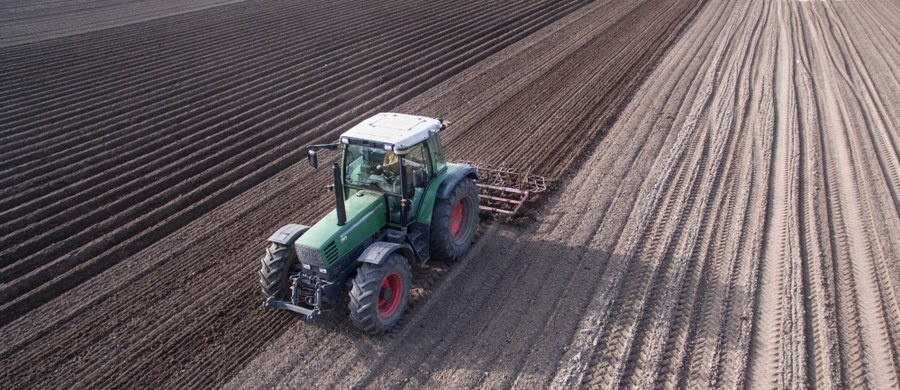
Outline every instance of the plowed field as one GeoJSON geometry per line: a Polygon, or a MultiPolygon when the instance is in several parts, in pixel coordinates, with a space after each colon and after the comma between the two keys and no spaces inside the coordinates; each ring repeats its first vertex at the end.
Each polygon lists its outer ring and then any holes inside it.
{"type": "Polygon", "coordinates": [[[384,388],[750,387],[897,388],[900,384],[900,39],[900,6],[890,1],[514,1],[508,2],[198,1],[191,4],[158,0],[151,2],[10,2],[0,5],[0,275],[0,383],[9,388],[80,387],[384,388]],[[549,176],[554,190],[518,225],[483,221],[474,246],[460,263],[416,266],[412,304],[396,329],[381,338],[362,335],[342,316],[310,323],[287,313],[263,310],[255,277],[267,236],[284,223],[315,221],[331,207],[325,171],[313,172],[305,163],[305,144],[333,141],[346,127],[379,110],[448,117],[453,123],[442,135],[449,158],[512,166],[549,176]]]}

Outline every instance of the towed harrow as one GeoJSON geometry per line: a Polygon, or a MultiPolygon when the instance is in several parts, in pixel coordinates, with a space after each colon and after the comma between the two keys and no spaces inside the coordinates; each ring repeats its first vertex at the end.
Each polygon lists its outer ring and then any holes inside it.
{"type": "Polygon", "coordinates": [[[459,161],[459,163],[468,164],[476,169],[478,176],[476,184],[479,191],[480,205],[479,210],[493,214],[499,214],[511,218],[519,213],[530,197],[547,189],[548,180],[544,176],[534,175],[529,172],[521,173],[507,167],[494,166],[468,161],[459,161]]]}

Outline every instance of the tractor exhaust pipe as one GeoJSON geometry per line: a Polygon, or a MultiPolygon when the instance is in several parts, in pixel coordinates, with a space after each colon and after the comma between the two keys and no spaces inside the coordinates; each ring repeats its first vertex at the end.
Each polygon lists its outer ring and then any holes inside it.
{"type": "Polygon", "coordinates": [[[336,201],[337,225],[342,226],[346,224],[346,217],[345,204],[344,191],[339,164],[334,162],[333,169],[333,177],[334,185],[333,187],[336,201]]]}

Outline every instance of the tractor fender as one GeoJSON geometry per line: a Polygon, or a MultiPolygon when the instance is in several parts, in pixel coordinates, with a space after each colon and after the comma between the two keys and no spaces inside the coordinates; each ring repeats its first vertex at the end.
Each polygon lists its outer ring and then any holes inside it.
{"type": "Polygon", "coordinates": [[[418,258],[413,251],[408,245],[404,244],[381,241],[376,241],[369,245],[358,258],[357,261],[379,265],[381,264],[392,254],[399,251],[408,260],[414,260],[418,258]]]}
{"type": "Polygon", "coordinates": [[[451,193],[458,183],[465,178],[470,178],[474,180],[478,180],[476,168],[469,166],[464,167],[450,172],[438,188],[436,196],[441,199],[448,199],[451,193]]]}
{"type": "Polygon", "coordinates": [[[297,224],[290,224],[282,226],[266,240],[286,246],[292,245],[294,241],[309,229],[309,226],[297,224]]]}

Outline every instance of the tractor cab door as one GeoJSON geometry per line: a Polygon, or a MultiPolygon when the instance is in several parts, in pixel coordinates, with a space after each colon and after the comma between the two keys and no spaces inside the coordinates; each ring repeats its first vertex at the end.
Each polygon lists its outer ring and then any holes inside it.
{"type": "Polygon", "coordinates": [[[407,167],[407,185],[410,189],[407,193],[412,202],[410,209],[409,220],[414,220],[417,215],[423,201],[425,190],[433,177],[432,164],[429,152],[425,143],[422,143],[410,149],[408,153],[404,156],[407,167]]]}
{"type": "MultiPolygon", "coordinates": [[[[405,197],[411,201],[410,206],[407,211],[407,222],[414,221],[423,202],[424,195],[423,195],[428,184],[434,176],[433,167],[427,147],[424,143],[411,147],[407,153],[400,156],[400,164],[403,177],[403,190],[405,197]]],[[[398,224],[401,222],[400,211],[400,196],[391,195],[388,200],[389,212],[389,217],[390,221],[398,224]]]]}

